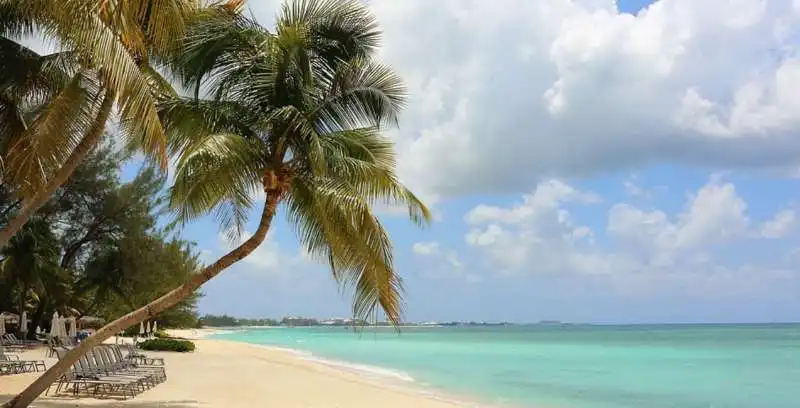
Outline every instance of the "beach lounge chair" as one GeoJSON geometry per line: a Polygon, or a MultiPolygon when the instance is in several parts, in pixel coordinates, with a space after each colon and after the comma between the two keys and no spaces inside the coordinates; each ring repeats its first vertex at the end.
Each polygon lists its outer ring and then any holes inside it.
{"type": "Polygon", "coordinates": [[[125,357],[138,363],[148,365],[164,365],[164,361],[163,358],[154,357],[150,357],[146,355],[137,352],[133,345],[127,344],[117,345],[117,347],[122,347],[125,352],[127,353],[125,357]]]}
{"type": "Polygon", "coordinates": [[[103,345],[95,348],[95,356],[99,356],[105,366],[112,367],[120,371],[152,375],[156,381],[161,382],[166,381],[166,373],[164,365],[147,365],[138,363],[130,360],[126,360],[119,351],[115,351],[115,347],[111,345],[103,345]]]}
{"type": "Polygon", "coordinates": [[[34,348],[41,345],[41,343],[35,341],[21,340],[17,339],[15,335],[9,333],[2,336],[2,341],[0,341],[0,345],[5,347],[11,350],[25,350],[29,349],[34,348]]]}
{"type": "MultiPolygon", "coordinates": [[[[145,389],[141,377],[130,377],[105,375],[102,370],[91,368],[88,357],[84,354],[71,368],[68,372],[62,375],[60,379],[52,384],[47,392],[49,394],[55,386],[55,395],[71,386],[73,394],[77,396],[83,391],[89,392],[93,395],[98,396],[119,396],[126,399],[135,397],[137,393],[145,389]]],[[[56,349],[58,358],[63,358],[67,351],[62,348],[56,349]]]]}
{"type": "Polygon", "coordinates": [[[102,375],[108,378],[124,379],[137,382],[141,389],[143,391],[156,385],[158,382],[154,374],[152,373],[135,372],[127,370],[123,370],[113,366],[107,366],[99,356],[99,350],[93,347],[84,357],[85,369],[96,374],[102,375]]]}
{"type": "Polygon", "coordinates": [[[0,346],[0,361],[3,361],[7,363],[6,365],[11,365],[16,367],[19,371],[21,368],[22,372],[38,372],[41,370],[45,372],[46,368],[44,361],[38,360],[20,360],[19,356],[6,354],[2,346],[0,346]]]}
{"type": "Polygon", "coordinates": [[[41,345],[41,342],[33,340],[21,340],[16,337],[13,333],[8,333],[4,335],[7,345],[30,346],[36,346],[41,345]]]}
{"type": "Polygon", "coordinates": [[[25,364],[19,361],[19,357],[15,355],[10,355],[5,353],[1,345],[0,348],[0,375],[15,374],[25,372],[25,364]]]}

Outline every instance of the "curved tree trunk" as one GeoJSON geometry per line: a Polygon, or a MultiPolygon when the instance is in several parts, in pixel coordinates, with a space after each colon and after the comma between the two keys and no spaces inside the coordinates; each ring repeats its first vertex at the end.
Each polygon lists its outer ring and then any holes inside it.
{"type": "Polygon", "coordinates": [[[44,205],[60,186],[67,181],[92,149],[101,139],[104,133],[106,123],[112,109],[115,97],[112,91],[107,91],[94,122],[90,129],[55,175],[48,181],[44,188],[36,193],[31,199],[26,201],[17,215],[7,223],[0,233],[0,248],[4,248],[10,240],[40,208],[44,205]]]}
{"type": "Polygon", "coordinates": [[[134,325],[154,317],[166,309],[176,304],[191,294],[203,284],[216,276],[225,269],[253,252],[264,240],[269,229],[279,201],[279,195],[268,193],[258,228],[253,235],[238,247],[234,249],[200,272],[190,278],[183,284],[145,306],[126,315],[108,324],[86,339],[77,347],[71,350],[61,359],[21,393],[4,404],[1,408],[23,408],[27,407],[56,380],[72,366],[77,360],[91,349],[114,335],[134,325]]]}

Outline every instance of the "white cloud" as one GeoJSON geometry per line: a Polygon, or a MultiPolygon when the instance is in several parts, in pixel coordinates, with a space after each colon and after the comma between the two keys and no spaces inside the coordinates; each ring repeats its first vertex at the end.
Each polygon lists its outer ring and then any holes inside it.
{"type": "Polygon", "coordinates": [[[458,254],[454,251],[449,251],[445,256],[445,260],[453,267],[459,269],[463,268],[464,266],[460,259],[459,260],[458,254]]]}
{"type": "Polygon", "coordinates": [[[728,0],[661,0],[635,16],[618,12],[612,0],[504,1],[502,8],[487,0],[373,0],[369,2],[386,34],[381,56],[399,71],[409,84],[413,95],[396,137],[401,153],[401,173],[414,187],[438,196],[528,189],[538,177],[583,175],[654,162],[689,163],[712,167],[764,167],[797,165],[800,151],[800,98],[794,90],[800,78],[800,62],[796,60],[798,16],[791,0],[737,0],[734,8],[728,0]]]}
{"type": "Polygon", "coordinates": [[[533,193],[523,196],[523,201],[510,208],[482,205],[477,206],[467,213],[464,220],[472,227],[466,236],[467,243],[486,252],[493,261],[507,274],[529,266],[529,262],[535,262],[540,271],[555,271],[565,267],[572,262],[581,262],[581,259],[571,259],[561,256],[571,248],[582,244],[583,238],[589,238],[594,234],[589,227],[577,224],[573,220],[569,211],[563,208],[563,204],[570,203],[588,205],[600,203],[600,197],[592,193],[579,191],[561,181],[549,180],[539,184],[533,193]]]}
{"type": "Polygon", "coordinates": [[[782,210],[776,214],[774,218],[761,224],[759,231],[760,236],[767,238],[782,238],[790,234],[798,226],[798,221],[795,212],[792,210],[782,210]]]}
{"type": "Polygon", "coordinates": [[[749,221],[746,215],[746,203],[736,192],[732,183],[723,183],[715,176],[711,181],[690,197],[683,212],[673,221],[661,210],[645,211],[624,203],[614,205],[610,210],[607,229],[609,234],[635,246],[642,247],[660,259],[664,257],[670,258],[678,251],[696,248],[700,246],[719,243],[742,236],[746,233],[749,221]]]}
{"type": "Polygon", "coordinates": [[[415,254],[425,256],[435,255],[439,253],[439,246],[440,246],[438,242],[432,241],[434,242],[423,242],[413,243],[412,250],[415,254]]]}
{"type": "Polygon", "coordinates": [[[457,251],[441,247],[441,243],[434,241],[428,242],[419,242],[412,245],[412,252],[420,257],[415,262],[415,268],[421,276],[433,279],[451,279],[462,280],[468,283],[474,283],[482,281],[482,277],[473,271],[467,270],[457,251]]]}
{"type": "MultiPolygon", "coordinates": [[[[282,250],[275,236],[274,228],[268,234],[263,243],[257,247],[254,251],[242,260],[241,263],[247,266],[246,270],[253,274],[277,277],[292,274],[298,266],[309,267],[316,263],[302,252],[290,253],[282,250]]],[[[223,233],[219,235],[220,250],[220,255],[233,249],[251,237],[252,233],[248,232],[244,232],[238,241],[233,242],[228,240],[223,233]]]]}
{"type": "MultiPolygon", "coordinates": [[[[560,182],[544,182],[521,203],[508,208],[477,206],[464,217],[471,228],[465,239],[486,261],[488,268],[506,274],[581,276],[585,279],[601,279],[619,290],[635,295],[668,287],[700,296],[706,290],[708,296],[732,296],[750,290],[766,290],[770,282],[792,279],[794,273],[776,265],[729,265],[724,259],[717,259],[715,250],[722,244],[743,243],[757,235],[752,232],[783,234],[792,219],[785,210],[777,214],[773,220],[751,227],[746,203],[737,193],[734,184],[713,176],[710,181],[694,193],[688,195],[685,206],[678,214],[670,215],[660,209],[644,210],[627,203],[613,204],[608,213],[608,223],[601,245],[593,241],[597,232],[579,223],[565,205],[564,196],[579,197],[586,194],[560,182]],[[550,195],[551,185],[560,185],[558,191],[570,191],[569,195],[550,195]]],[[[593,205],[593,201],[573,201],[572,205],[593,205]]]]}

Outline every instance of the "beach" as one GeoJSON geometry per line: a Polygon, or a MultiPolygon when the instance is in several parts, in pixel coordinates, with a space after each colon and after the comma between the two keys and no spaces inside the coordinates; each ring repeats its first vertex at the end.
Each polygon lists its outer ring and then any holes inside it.
{"type": "MultiPolygon", "coordinates": [[[[196,341],[197,349],[192,353],[166,353],[147,352],[152,356],[164,358],[169,380],[132,399],[125,401],[61,397],[41,397],[31,406],[40,408],[93,407],[180,408],[222,408],[248,406],[289,408],[373,408],[378,406],[389,408],[452,408],[461,405],[424,394],[387,379],[376,379],[304,359],[294,353],[235,342],[203,339],[214,330],[187,330],[172,333],[196,341]]],[[[0,377],[0,403],[8,400],[34,380],[38,374],[33,373],[0,377]]],[[[45,348],[20,354],[22,359],[45,359],[49,368],[54,360],[45,358],[45,348]]]]}

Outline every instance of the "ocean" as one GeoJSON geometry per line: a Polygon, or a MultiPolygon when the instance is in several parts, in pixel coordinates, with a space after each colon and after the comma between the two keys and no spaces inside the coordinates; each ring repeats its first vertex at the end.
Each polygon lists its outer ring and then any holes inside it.
{"type": "Polygon", "coordinates": [[[800,408],[800,325],[653,325],[615,326],[582,325],[566,326],[446,327],[405,328],[398,334],[390,328],[365,328],[359,334],[344,328],[283,328],[236,331],[216,336],[221,339],[299,350],[316,359],[362,371],[366,374],[389,376],[429,391],[437,390],[494,406],[558,408],[800,408]]]}

